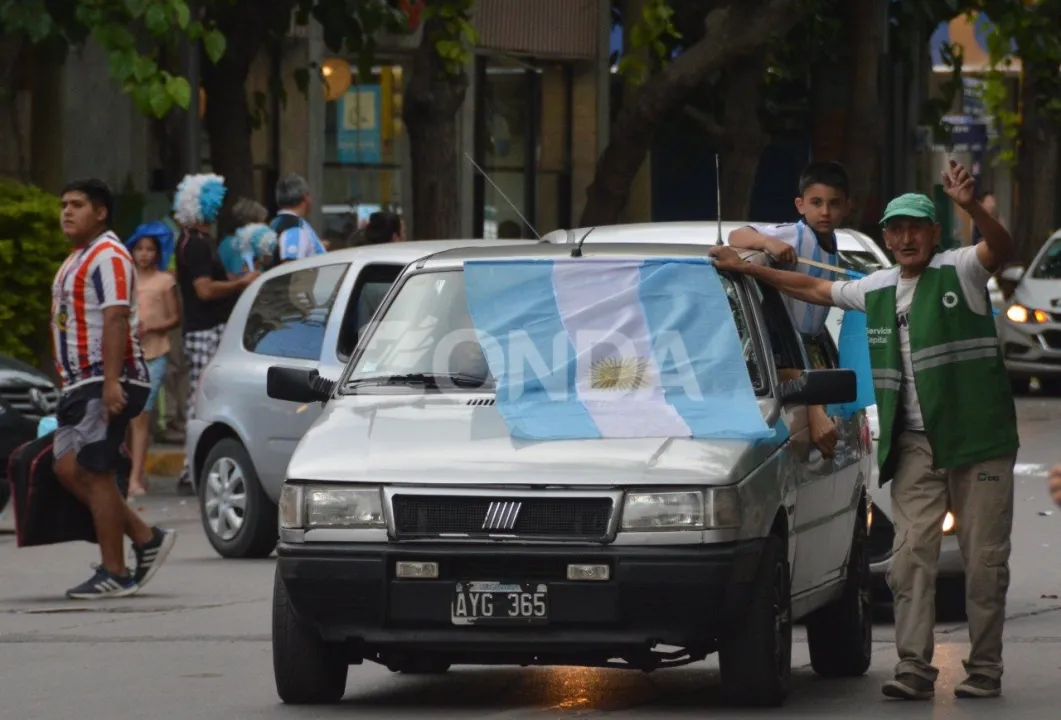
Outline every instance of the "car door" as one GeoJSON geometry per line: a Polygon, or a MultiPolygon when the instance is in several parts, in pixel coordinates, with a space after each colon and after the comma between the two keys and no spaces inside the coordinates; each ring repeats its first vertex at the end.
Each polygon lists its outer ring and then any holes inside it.
{"type": "MultiPolygon", "coordinates": [[[[789,405],[782,410],[791,435],[789,449],[797,459],[796,502],[790,521],[796,547],[792,571],[792,591],[794,595],[817,587],[826,578],[831,561],[826,557],[833,530],[830,523],[835,491],[834,461],[824,457],[811,441],[806,406],[789,405]]],[[[768,332],[774,360],[779,369],[806,370],[809,366],[808,358],[780,295],[773,288],[757,282],[753,284],[768,332]]]]}
{"type": "Polygon", "coordinates": [[[322,359],[334,354],[325,342],[332,324],[335,307],[344,308],[343,290],[350,287],[346,282],[351,267],[349,261],[301,268],[269,277],[262,283],[248,311],[243,333],[243,347],[253,360],[245,364],[246,372],[255,374],[253,395],[245,398],[244,425],[256,470],[264,487],[275,488],[282,484],[288,463],[296,445],[320,413],[319,404],[300,405],[270,398],[265,393],[267,367],[278,365],[320,370],[327,375],[328,369],[322,366],[322,359]]]}
{"type": "MultiPolygon", "coordinates": [[[[836,408],[827,408],[836,427],[838,439],[833,463],[834,475],[834,486],[828,524],[831,541],[825,553],[828,557],[825,579],[843,572],[854,527],[859,496],[865,483],[865,466],[864,459],[867,453],[867,445],[862,433],[868,432],[866,410],[861,410],[845,418],[836,408]]],[[[816,369],[836,369],[840,367],[838,350],[829,333],[824,333],[805,344],[812,366],[816,369]]]]}

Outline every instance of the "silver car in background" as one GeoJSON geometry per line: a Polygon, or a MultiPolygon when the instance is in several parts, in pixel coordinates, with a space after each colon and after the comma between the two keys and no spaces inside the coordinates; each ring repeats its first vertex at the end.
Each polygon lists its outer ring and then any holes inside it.
{"type": "MultiPolygon", "coordinates": [[[[586,244],[609,242],[670,243],[714,245],[720,236],[725,245],[733,231],[754,223],[746,222],[722,222],[720,232],[718,223],[701,221],[603,226],[588,228],[555,231],[543,239],[555,242],[576,243],[585,237],[586,244]]],[[[868,485],[871,502],[870,554],[877,599],[885,603],[891,599],[885,580],[891,564],[895,534],[891,510],[890,483],[879,485],[874,456],[873,476],[868,485]]],[[[943,617],[961,616],[964,612],[964,569],[955,531],[957,521],[949,512],[943,522],[944,536],[940,555],[938,576],[940,581],[936,602],[943,617]]],[[[869,236],[857,230],[842,228],[836,230],[839,262],[842,267],[865,275],[894,264],[882,248],[869,236]]],[[[838,343],[843,311],[834,307],[827,317],[826,326],[834,343],[838,343]]],[[[866,409],[874,446],[879,438],[878,408],[874,405],[866,409]]],[[[1061,283],[1058,288],[1061,297],[1061,283]]]]}
{"type": "Polygon", "coordinates": [[[337,378],[351,355],[360,334],[403,269],[419,259],[444,250],[518,242],[511,240],[453,240],[392,243],[352,248],[287,263],[263,275],[241,295],[231,315],[215,357],[204,371],[196,398],[195,417],[187,423],[186,450],[200,502],[202,521],[208,540],[220,556],[228,558],[266,557],[273,552],[278,538],[277,504],[289,459],[302,436],[321,412],[318,404],[295,405],[270,399],[265,392],[267,367],[277,364],[318,370],[322,378],[337,378]]]}
{"type": "Polygon", "coordinates": [[[1022,393],[1028,392],[1032,377],[1038,378],[1042,391],[1051,394],[1061,394],[1061,230],[1050,237],[1033,260],[1027,271],[1019,267],[1010,267],[1003,271],[1001,278],[1017,285],[1004,310],[995,320],[1008,372],[1015,391],[1022,393]]]}

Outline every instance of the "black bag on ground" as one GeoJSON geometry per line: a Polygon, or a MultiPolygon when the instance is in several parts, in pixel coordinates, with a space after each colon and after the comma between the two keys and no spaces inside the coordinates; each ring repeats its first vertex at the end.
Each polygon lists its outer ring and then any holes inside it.
{"type": "MultiPolygon", "coordinates": [[[[8,468],[8,479],[11,491],[11,509],[15,520],[17,544],[20,548],[76,541],[97,542],[91,510],[63,487],[53,469],[53,432],[24,444],[11,453],[8,468]]],[[[122,498],[127,497],[129,477],[131,466],[127,452],[123,445],[121,465],[117,474],[117,482],[122,498]]]]}

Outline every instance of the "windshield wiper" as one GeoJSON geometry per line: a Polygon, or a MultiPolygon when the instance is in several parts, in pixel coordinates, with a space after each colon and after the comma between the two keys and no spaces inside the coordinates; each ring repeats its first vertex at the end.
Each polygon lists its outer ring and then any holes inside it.
{"type": "Polygon", "coordinates": [[[487,381],[484,377],[461,373],[442,374],[436,373],[411,373],[405,374],[360,378],[352,380],[347,384],[348,388],[370,385],[422,385],[426,387],[436,389],[447,384],[451,386],[463,388],[482,388],[487,385],[487,381]]]}

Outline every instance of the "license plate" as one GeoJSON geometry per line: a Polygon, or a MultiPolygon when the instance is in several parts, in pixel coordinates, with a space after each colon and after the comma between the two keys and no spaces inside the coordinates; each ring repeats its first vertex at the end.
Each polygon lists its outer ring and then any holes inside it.
{"type": "Polygon", "coordinates": [[[546,624],[548,620],[548,590],[545,584],[533,583],[464,582],[456,584],[451,606],[451,621],[455,625],[525,625],[546,624]]]}

